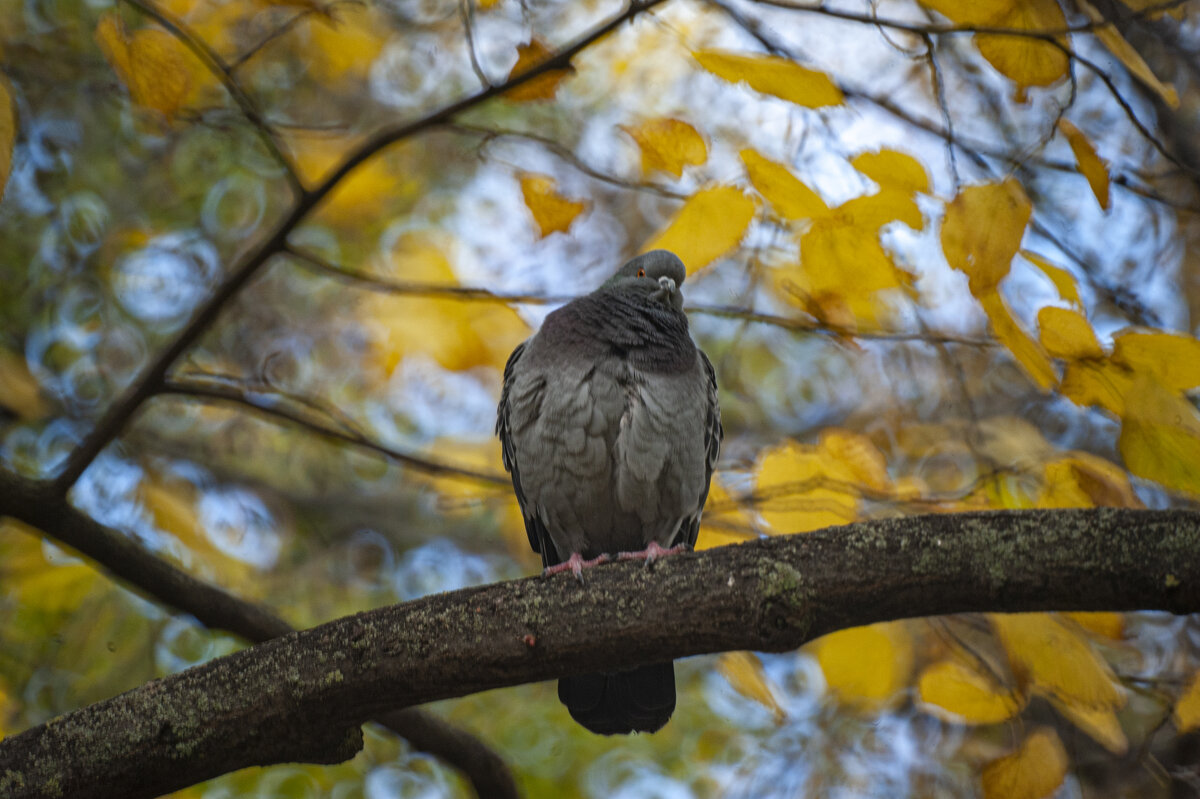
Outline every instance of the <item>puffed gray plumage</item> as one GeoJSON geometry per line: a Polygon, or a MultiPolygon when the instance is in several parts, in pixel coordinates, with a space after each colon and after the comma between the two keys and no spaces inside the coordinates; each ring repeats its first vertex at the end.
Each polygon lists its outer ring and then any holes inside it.
{"type": "MultiPolygon", "coordinates": [[[[532,548],[541,555],[545,568],[564,562],[576,554],[588,559],[657,546],[694,545],[722,435],[714,369],[691,339],[679,289],[687,272],[674,254],[655,250],[632,259],[599,289],[551,313],[536,334],[515,349],[507,364],[497,421],[505,468],[510,471],[532,548]]],[[[612,674],[574,676],[560,679],[559,695],[577,721],[595,732],[607,734],[657,730],[669,719],[675,703],[673,666],[668,662],[612,674]]]]}

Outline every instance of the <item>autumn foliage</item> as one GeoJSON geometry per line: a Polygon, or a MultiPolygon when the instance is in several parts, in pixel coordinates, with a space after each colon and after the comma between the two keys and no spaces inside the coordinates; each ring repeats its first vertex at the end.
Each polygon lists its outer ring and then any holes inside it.
{"type": "MultiPolygon", "coordinates": [[[[56,484],[78,508],[189,572],[303,624],[537,568],[489,430],[501,368],[551,305],[592,289],[628,255],[662,247],[683,259],[693,332],[716,364],[728,439],[700,532],[699,549],[902,514],[1007,508],[1196,507],[1200,502],[1200,358],[1195,104],[1200,88],[1179,54],[1198,42],[1194,3],[1009,0],[827,4],[662,0],[622,7],[598,3],[131,0],[25,13],[17,0],[0,0],[0,319],[0,469],[56,484]]],[[[1195,620],[1106,613],[996,614],[898,621],[835,632],[783,657],[734,652],[690,661],[677,719],[654,740],[599,741],[567,728],[544,685],[466,698],[436,709],[504,752],[529,796],[635,795],[649,772],[690,795],[906,794],[1164,796],[1197,774],[1184,755],[1200,727],[1200,661],[1195,620]],[[772,769],[803,759],[805,776],[771,794],[772,769]],[[863,735],[886,728],[896,741],[934,741],[917,756],[863,735]]],[[[240,645],[143,601],[18,520],[0,521],[0,737],[240,645]]],[[[179,795],[206,796],[280,780],[289,796],[377,779],[453,796],[466,790],[451,772],[381,737],[358,764],[233,775],[179,795]]]]}

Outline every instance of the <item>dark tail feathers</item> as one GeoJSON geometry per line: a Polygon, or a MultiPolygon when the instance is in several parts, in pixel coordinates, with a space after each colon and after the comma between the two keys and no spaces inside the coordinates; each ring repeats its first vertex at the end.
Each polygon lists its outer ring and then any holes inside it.
{"type": "Polygon", "coordinates": [[[676,703],[673,663],[669,662],[643,666],[627,671],[606,674],[600,673],[564,677],[559,680],[558,692],[560,700],[577,722],[594,733],[606,735],[656,731],[666,724],[674,710],[676,703]]]}

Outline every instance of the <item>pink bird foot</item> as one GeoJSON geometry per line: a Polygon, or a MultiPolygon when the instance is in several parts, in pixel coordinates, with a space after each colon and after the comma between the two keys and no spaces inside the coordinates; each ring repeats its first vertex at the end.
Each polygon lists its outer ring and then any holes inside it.
{"type": "Polygon", "coordinates": [[[644,550],[633,552],[620,552],[617,557],[618,561],[633,560],[645,560],[647,565],[662,557],[690,551],[690,547],[682,543],[668,549],[664,548],[653,540],[644,550]]]}
{"type": "Polygon", "coordinates": [[[583,583],[582,568],[588,568],[608,562],[610,559],[608,555],[602,554],[592,560],[584,560],[579,553],[572,553],[567,561],[545,568],[543,572],[544,577],[570,570],[579,582],[583,583]]]}

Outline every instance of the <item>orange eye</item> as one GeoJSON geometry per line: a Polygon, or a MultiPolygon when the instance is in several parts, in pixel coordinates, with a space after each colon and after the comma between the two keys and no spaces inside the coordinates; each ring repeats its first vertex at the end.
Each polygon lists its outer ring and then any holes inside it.
{"type": "Polygon", "coordinates": [[[645,277],[645,270],[643,269],[639,269],[637,275],[637,277],[642,278],[640,277],[645,277]]]}

